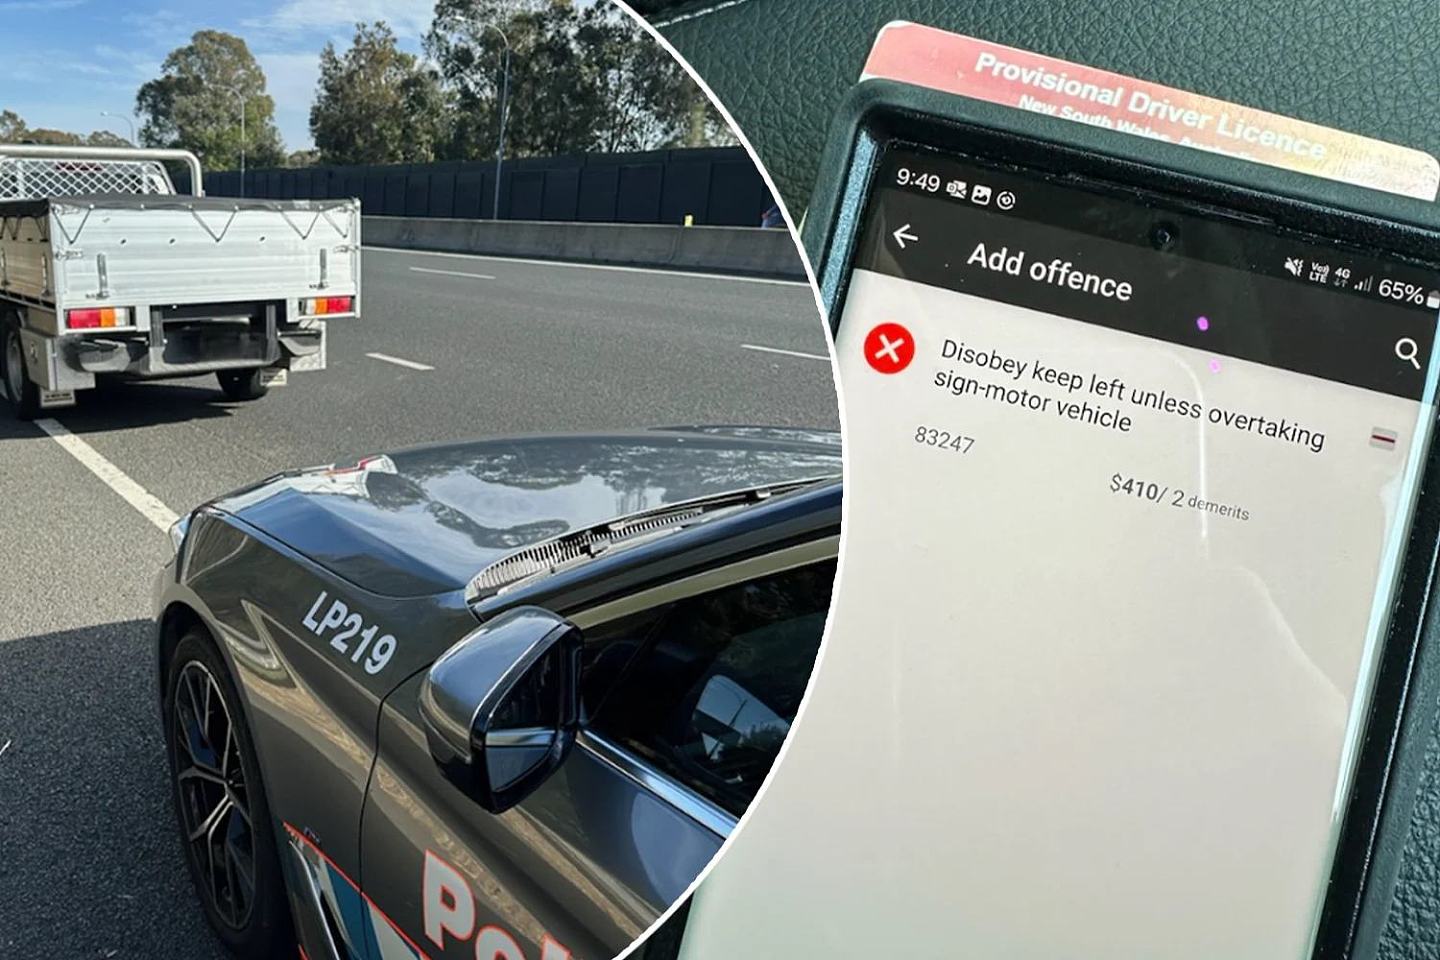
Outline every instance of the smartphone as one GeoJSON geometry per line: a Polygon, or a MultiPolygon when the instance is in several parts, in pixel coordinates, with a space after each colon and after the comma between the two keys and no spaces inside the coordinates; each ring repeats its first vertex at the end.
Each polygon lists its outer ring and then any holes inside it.
{"type": "Polygon", "coordinates": [[[1431,205],[897,84],[869,81],[852,97],[806,230],[833,328],[846,436],[846,536],[829,637],[806,709],[768,793],[695,902],[690,928],[747,920],[728,946],[765,943],[764,955],[881,955],[900,944],[928,944],[932,955],[1082,960],[1289,960],[1360,955],[1382,921],[1420,753],[1433,721],[1433,670],[1420,645],[1437,534],[1434,440],[1440,252],[1431,205]]]}

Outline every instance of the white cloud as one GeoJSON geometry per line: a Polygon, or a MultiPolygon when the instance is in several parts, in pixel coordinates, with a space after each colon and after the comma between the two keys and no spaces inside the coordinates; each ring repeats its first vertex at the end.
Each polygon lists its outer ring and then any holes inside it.
{"type": "Polygon", "coordinates": [[[124,49],[108,44],[96,44],[93,49],[97,62],[105,64],[109,73],[129,75],[144,81],[155,78],[161,73],[162,65],[161,59],[144,51],[136,49],[124,49]]]}
{"type": "Polygon", "coordinates": [[[101,64],[82,62],[71,59],[61,59],[65,64],[64,69],[70,72],[94,76],[112,76],[115,71],[101,64]]]}
{"type": "Polygon", "coordinates": [[[141,10],[128,10],[122,16],[122,22],[139,33],[147,45],[173,47],[188,40],[192,33],[208,24],[204,14],[187,9],[181,10],[166,7],[141,10]]]}
{"type": "Polygon", "coordinates": [[[434,0],[284,0],[275,11],[264,17],[246,21],[246,25],[278,30],[342,30],[345,35],[356,22],[383,20],[391,26],[399,37],[413,40],[421,38],[433,20],[434,0]]]}
{"type": "Polygon", "coordinates": [[[15,79],[18,85],[25,78],[36,78],[32,85],[42,90],[51,85],[45,80],[59,63],[64,63],[67,74],[77,74],[95,77],[116,77],[120,72],[113,65],[103,62],[92,62],[76,59],[74,51],[33,49],[5,55],[3,69],[7,79],[15,79]]]}
{"type": "Polygon", "coordinates": [[[0,13],[30,11],[51,12],[69,9],[82,5],[88,0],[3,0],[0,4],[0,13]]]}

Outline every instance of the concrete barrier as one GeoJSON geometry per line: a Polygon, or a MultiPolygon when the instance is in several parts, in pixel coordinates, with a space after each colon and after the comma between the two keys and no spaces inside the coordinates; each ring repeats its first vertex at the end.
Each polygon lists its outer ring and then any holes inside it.
{"type": "Polygon", "coordinates": [[[366,245],[409,249],[731,273],[802,280],[806,278],[799,255],[789,232],[781,229],[531,221],[510,221],[364,216],[361,234],[366,245]]]}

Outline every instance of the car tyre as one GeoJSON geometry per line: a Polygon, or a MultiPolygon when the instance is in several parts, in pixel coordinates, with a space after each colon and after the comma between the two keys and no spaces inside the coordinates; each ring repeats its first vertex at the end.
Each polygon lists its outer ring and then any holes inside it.
{"type": "Polygon", "coordinates": [[[279,852],[251,735],[244,720],[239,693],[217,649],[205,634],[192,628],[180,641],[168,665],[164,703],[164,727],[175,811],[186,862],[210,926],[228,949],[241,960],[258,960],[292,955],[296,942],[288,906],[279,852]]]}
{"type": "Polygon", "coordinates": [[[35,420],[40,412],[40,391],[38,385],[30,379],[23,360],[22,344],[18,320],[11,314],[0,320],[0,378],[3,378],[4,391],[17,418],[23,421],[35,420]]]}
{"type": "Polygon", "coordinates": [[[233,401],[253,401],[265,396],[269,388],[262,380],[262,370],[257,368],[252,370],[224,371],[217,372],[217,378],[221,388],[227,398],[233,401]]]}

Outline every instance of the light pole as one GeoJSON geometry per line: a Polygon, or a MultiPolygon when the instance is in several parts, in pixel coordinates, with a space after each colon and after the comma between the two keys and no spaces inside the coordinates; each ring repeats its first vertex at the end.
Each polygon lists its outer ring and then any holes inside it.
{"type": "Polygon", "coordinates": [[[246,156],[245,152],[246,138],[246,105],[247,99],[238,87],[226,87],[225,89],[237,98],[240,108],[240,169],[239,196],[244,199],[245,193],[245,177],[246,167],[245,162],[246,156]]]}
{"type": "Polygon", "coordinates": [[[108,111],[101,111],[100,115],[103,117],[122,120],[127,123],[130,131],[130,138],[129,142],[132,147],[138,145],[136,139],[134,122],[130,117],[108,111]]]}
{"type": "Polygon", "coordinates": [[[498,26],[486,23],[485,28],[493,30],[501,37],[504,47],[502,66],[502,85],[499,109],[499,127],[496,160],[496,168],[492,220],[500,220],[499,208],[501,189],[501,175],[504,147],[505,128],[507,115],[511,49],[507,36],[498,26]]]}

